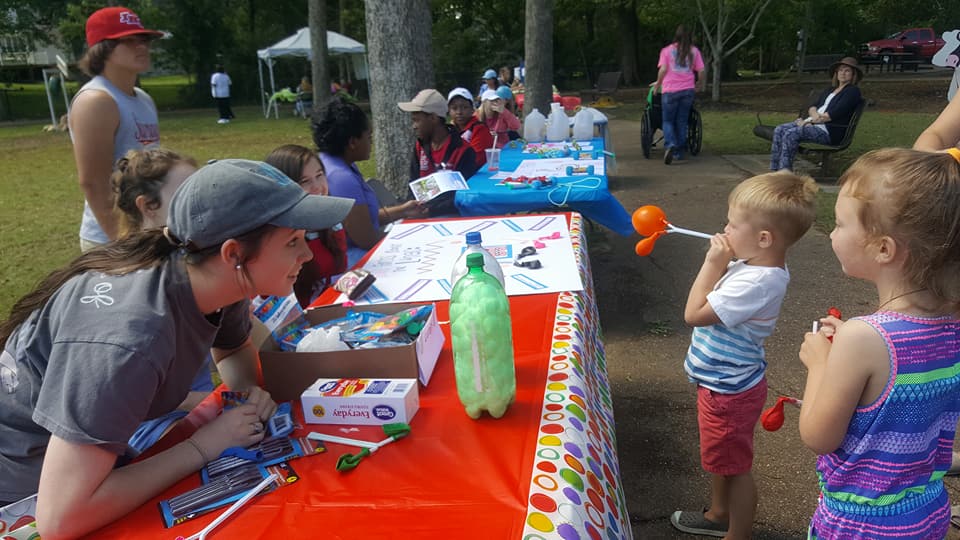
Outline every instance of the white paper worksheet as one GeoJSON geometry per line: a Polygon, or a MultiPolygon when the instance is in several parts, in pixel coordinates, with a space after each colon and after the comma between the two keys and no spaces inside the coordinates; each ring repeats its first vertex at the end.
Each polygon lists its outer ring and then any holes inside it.
{"type": "MultiPolygon", "coordinates": [[[[426,222],[396,224],[363,267],[378,278],[368,291],[354,302],[359,304],[427,301],[449,299],[451,291],[450,277],[453,266],[465,247],[466,232],[479,231],[482,236],[482,244],[499,262],[505,278],[505,286],[508,296],[582,290],[583,286],[577,267],[565,215],[541,214],[527,216],[493,217],[459,220],[434,220],[426,222]],[[524,247],[535,247],[542,268],[532,269],[515,266],[514,261],[524,247]]],[[[341,295],[337,302],[346,301],[346,295],[341,295]]]]}

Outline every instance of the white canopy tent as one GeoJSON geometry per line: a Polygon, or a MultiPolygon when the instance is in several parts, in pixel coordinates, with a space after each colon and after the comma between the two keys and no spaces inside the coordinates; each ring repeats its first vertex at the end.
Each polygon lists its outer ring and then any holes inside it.
{"type": "MultiPolygon", "coordinates": [[[[262,105],[265,116],[269,116],[270,103],[267,102],[267,96],[273,96],[276,92],[273,67],[277,57],[289,56],[302,57],[312,60],[309,27],[303,27],[294,34],[268,47],[257,51],[258,59],[258,71],[260,84],[262,105]],[[268,68],[270,89],[269,94],[265,94],[262,68],[265,63],[268,68]]],[[[366,51],[365,45],[341,34],[327,30],[327,51],[329,55],[347,55],[351,56],[355,79],[367,79],[366,51]]],[[[275,117],[279,117],[275,106],[273,107],[275,117]]]]}

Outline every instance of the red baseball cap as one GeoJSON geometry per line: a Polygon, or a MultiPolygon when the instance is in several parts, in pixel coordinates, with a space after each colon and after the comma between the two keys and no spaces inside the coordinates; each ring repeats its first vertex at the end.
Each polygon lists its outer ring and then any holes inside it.
{"type": "Polygon", "coordinates": [[[127,7],[108,7],[98,10],[89,16],[85,24],[87,46],[92,46],[106,39],[117,39],[128,36],[144,34],[159,37],[164,34],[160,31],[145,29],[136,13],[127,7]]]}

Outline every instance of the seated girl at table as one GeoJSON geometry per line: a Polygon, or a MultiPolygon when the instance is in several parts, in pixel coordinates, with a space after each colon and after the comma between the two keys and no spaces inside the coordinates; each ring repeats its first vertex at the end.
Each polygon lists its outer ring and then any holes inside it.
{"type": "Polygon", "coordinates": [[[485,149],[492,148],[493,138],[488,128],[480,122],[475,113],[472,94],[465,88],[459,87],[450,91],[447,96],[448,114],[453,124],[459,131],[461,139],[468,143],[475,152],[477,167],[482,167],[486,162],[485,149]]]}
{"type": "Polygon", "coordinates": [[[385,236],[381,226],[402,218],[421,218],[427,216],[426,209],[413,199],[397,206],[381,207],[374,191],[363,178],[355,162],[369,160],[371,148],[371,128],[367,116],[357,105],[335,97],[312,124],[313,140],[320,152],[320,158],[326,174],[330,195],[354,199],[355,205],[343,222],[347,237],[347,265],[352,267],[385,236]]]}
{"type": "MultiPolygon", "coordinates": [[[[347,264],[346,253],[347,249],[345,232],[341,223],[337,223],[333,227],[319,231],[310,231],[306,233],[307,244],[313,254],[313,259],[304,265],[294,285],[294,291],[301,306],[305,308],[331,284],[331,278],[344,272],[347,264]]],[[[323,165],[315,153],[306,147],[291,144],[281,146],[275,149],[265,158],[265,162],[275,167],[292,179],[305,191],[312,195],[328,195],[329,189],[323,165]]]]}
{"type": "MultiPolygon", "coordinates": [[[[117,216],[121,238],[142,230],[166,226],[169,202],[177,188],[192,174],[197,170],[196,163],[193,159],[165,149],[131,150],[116,163],[111,180],[115,194],[115,212],[117,216]]],[[[185,416],[214,388],[210,370],[211,357],[206,354],[206,359],[198,371],[187,396],[176,409],[158,417],[142,422],[128,442],[137,452],[142,452],[151,446],[165,434],[170,427],[185,416]]]]}
{"type": "Polygon", "coordinates": [[[263,163],[241,160],[220,160],[195,172],[171,198],[167,227],[144,230],[83,254],[62,269],[53,272],[14,305],[8,319],[0,323],[0,371],[3,390],[0,394],[0,501],[15,501],[37,492],[37,533],[46,538],[76,537],[94,530],[142,506],[167,487],[201,468],[228,447],[252,445],[264,439],[264,423],[277,409],[269,394],[256,386],[258,353],[250,338],[250,297],[254,295],[288,295],[302,264],[312,256],[304,241],[304,231],[325,229],[342,220],[352,205],[348,200],[307,195],[278,170],[263,163]],[[142,420],[172,411],[181,403],[210,348],[222,377],[230,389],[250,393],[245,404],[228,410],[182,442],[141,461],[127,464],[127,441],[142,420]]]}
{"type": "Polygon", "coordinates": [[[481,95],[482,103],[477,112],[478,120],[486,126],[494,136],[495,143],[497,148],[503,148],[511,140],[519,137],[520,121],[515,115],[505,108],[504,100],[499,96],[495,90],[487,90],[481,95]]]}

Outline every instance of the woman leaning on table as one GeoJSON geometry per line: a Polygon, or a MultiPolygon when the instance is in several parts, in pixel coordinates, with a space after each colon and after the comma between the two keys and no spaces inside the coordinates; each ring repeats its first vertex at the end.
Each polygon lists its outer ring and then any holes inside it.
{"type": "Polygon", "coordinates": [[[89,48],[79,63],[81,69],[93,78],[81,88],[74,98],[69,115],[70,132],[80,185],[85,201],[80,231],[80,248],[84,251],[116,239],[118,234],[118,222],[113,210],[113,195],[110,179],[114,164],[129,150],[153,147],[159,144],[158,112],[150,96],[135,86],[139,75],[150,68],[150,49],[152,40],[162,35],[160,31],[146,30],[133,10],[122,7],[107,7],[94,12],[86,21],[86,40],[89,48]]]}
{"type": "Polygon", "coordinates": [[[863,71],[855,58],[845,57],[831,66],[832,84],[830,88],[825,89],[807,111],[808,116],[777,126],[774,131],[771,149],[770,169],[774,171],[783,170],[792,170],[793,163],[801,142],[812,142],[822,144],[839,144],[843,138],[854,113],[862,98],[858,84],[863,76],[863,71]]]}
{"type": "Polygon", "coordinates": [[[348,267],[352,267],[385,236],[381,226],[403,218],[420,218],[428,216],[426,208],[414,200],[390,207],[381,207],[375,193],[362,176],[355,162],[369,160],[372,146],[370,123],[365,113],[356,105],[340,98],[334,98],[312,124],[312,135],[325,171],[330,195],[355,200],[353,209],[342,223],[347,235],[347,255],[348,267]]]}
{"type": "Polygon", "coordinates": [[[256,386],[258,352],[251,342],[249,298],[255,294],[288,296],[302,266],[312,256],[304,238],[305,230],[324,229],[341,220],[353,205],[350,200],[310,195],[270,165],[244,160],[221,160],[192,174],[171,198],[167,227],[144,230],[83,254],[65,268],[51,273],[36,289],[19,300],[0,327],[0,499],[9,502],[37,493],[37,531],[47,540],[79,537],[136,509],[170,485],[201,468],[228,447],[253,445],[263,439],[264,423],[277,409],[269,394],[256,386]],[[144,460],[128,464],[127,441],[141,421],[169,412],[181,403],[209,349],[228,388],[249,392],[248,403],[225,412],[182,442],[144,460]]]}

